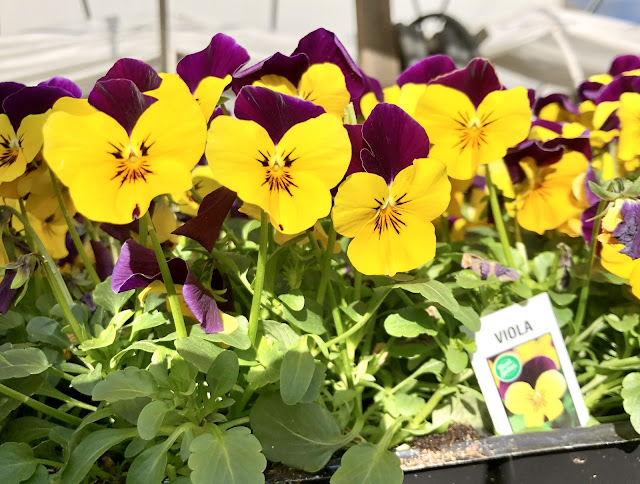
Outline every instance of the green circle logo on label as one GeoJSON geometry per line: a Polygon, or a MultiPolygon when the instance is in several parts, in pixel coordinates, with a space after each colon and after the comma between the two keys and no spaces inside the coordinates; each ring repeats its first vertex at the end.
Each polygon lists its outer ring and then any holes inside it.
{"type": "Polygon", "coordinates": [[[503,382],[512,382],[520,376],[522,368],[520,360],[513,354],[508,353],[500,356],[495,360],[494,369],[499,380],[503,382]]]}

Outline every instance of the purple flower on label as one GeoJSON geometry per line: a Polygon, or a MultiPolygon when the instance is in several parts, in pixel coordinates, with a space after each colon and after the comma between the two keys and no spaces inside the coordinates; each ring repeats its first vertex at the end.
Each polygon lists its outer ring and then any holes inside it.
{"type": "Polygon", "coordinates": [[[640,225],[640,202],[632,200],[626,200],[620,209],[620,214],[622,218],[612,234],[619,242],[625,246],[619,252],[628,256],[634,260],[640,258],[640,235],[639,231],[640,225]]]}
{"type": "Polygon", "coordinates": [[[558,369],[555,363],[552,359],[545,356],[537,356],[523,364],[520,376],[515,381],[509,382],[501,382],[498,389],[501,397],[504,400],[506,392],[510,385],[516,381],[525,382],[534,387],[539,376],[546,371],[558,369]]]}

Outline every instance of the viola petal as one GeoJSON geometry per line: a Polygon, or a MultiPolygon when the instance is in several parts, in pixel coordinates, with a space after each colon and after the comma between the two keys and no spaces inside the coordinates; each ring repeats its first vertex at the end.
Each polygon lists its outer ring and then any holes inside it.
{"type": "Polygon", "coordinates": [[[390,104],[382,103],[376,106],[363,125],[363,137],[369,147],[363,150],[361,154],[363,167],[367,172],[377,174],[390,184],[398,173],[412,164],[415,159],[428,157],[429,151],[429,138],[423,127],[401,109],[390,104]]]}
{"type": "Polygon", "coordinates": [[[0,113],[4,113],[4,111],[1,107],[5,99],[9,96],[22,89],[26,87],[24,84],[15,82],[0,82],[0,113]]]}
{"type": "Polygon", "coordinates": [[[14,279],[17,274],[17,270],[6,270],[3,278],[0,282],[0,314],[5,315],[8,311],[12,304],[20,289],[11,289],[11,285],[14,279]]]}
{"type": "Polygon", "coordinates": [[[108,115],[114,119],[130,134],[139,119],[146,109],[150,107],[157,99],[142,94],[133,81],[126,79],[110,79],[97,82],[89,95],[88,100],[91,105],[100,111],[108,115]]]}
{"type": "Polygon", "coordinates": [[[399,86],[409,83],[422,84],[426,84],[432,81],[439,76],[449,73],[457,69],[453,60],[447,55],[438,54],[427,57],[417,62],[408,68],[398,77],[397,82],[399,86]]]}
{"type": "Polygon", "coordinates": [[[110,250],[100,241],[92,240],[90,241],[96,263],[96,271],[101,281],[106,280],[113,272],[114,266],[110,250]]]}
{"type": "Polygon", "coordinates": [[[206,249],[211,252],[219,235],[223,223],[237,197],[236,193],[224,187],[221,187],[205,196],[200,205],[197,216],[187,222],[172,233],[185,236],[198,242],[206,249]]]}
{"type": "Polygon", "coordinates": [[[357,236],[360,231],[376,216],[376,200],[384,200],[390,195],[388,186],[383,178],[372,173],[356,172],[347,178],[339,187],[334,202],[334,207],[332,211],[332,218],[336,231],[344,236],[352,238],[357,236]]]}
{"type": "Polygon", "coordinates": [[[277,144],[283,136],[292,126],[320,115],[325,112],[323,108],[307,101],[284,95],[262,87],[245,86],[240,92],[235,104],[235,115],[242,120],[251,120],[263,127],[268,133],[273,143],[277,144]]]}
{"type": "Polygon", "coordinates": [[[187,305],[200,324],[205,333],[210,334],[221,332],[224,328],[222,316],[216,301],[204,287],[193,273],[189,271],[182,289],[182,294],[187,305]]]}
{"type": "Polygon", "coordinates": [[[619,252],[628,256],[633,260],[640,259],[640,204],[636,201],[626,200],[623,204],[620,210],[622,221],[618,224],[613,233],[613,237],[620,243],[626,246],[619,252]]]}
{"type": "Polygon", "coordinates": [[[327,63],[322,64],[314,64],[303,74],[298,85],[298,90],[301,98],[312,102],[323,107],[325,111],[334,115],[341,119],[344,117],[344,111],[350,100],[350,95],[347,90],[344,76],[339,68],[335,64],[327,63]]]}
{"type": "Polygon", "coordinates": [[[640,56],[634,55],[620,55],[615,58],[612,63],[608,72],[612,76],[616,76],[625,72],[640,69],[640,56]]]}
{"type": "Polygon", "coordinates": [[[596,104],[609,101],[616,101],[620,99],[622,94],[628,92],[640,92],[640,77],[634,76],[626,76],[620,75],[612,80],[609,84],[605,85],[599,92],[595,100],[596,104]]]}
{"type": "Polygon", "coordinates": [[[154,68],[148,64],[140,60],[129,58],[122,58],[115,62],[115,63],[104,76],[97,81],[98,82],[115,79],[127,79],[133,82],[140,92],[144,92],[156,89],[160,86],[162,80],[154,68]]]}
{"type": "Polygon", "coordinates": [[[360,155],[362,149],[369,148],[364,140],[363,135],[362,125],[344,125],[345,128],[348,134],[352,149],[352,154],[350,163],[346,173],[345,177],[357,172],[362,172],[364,169],[360,155]]]}
{"type": "Polygon", "coordinates": [[[477,108],[486,96],[491,92],[501,90],[502,86],[498,78],[494,68],[486,59],[477,58],[472,60],[465,68],[457,70],[441,76],[431,82],[450,87],[466,94],[471,101],[473,105],[477,108]]]}
{"type": "Polygon", "coordinates": [[[16,132],[23,119],[30,115],[42,114],[49,110],[57,100],[68,95],[66,91],[56,87],[28,87],[19,90],[5,99],[2,104],[2,108],[9,118],[16,132]]]}
{"type": "Polygon", "coordinates": [[[40,82],[37,86],[52,87],[62,89],[67,92],[67,96],[78,99],[82,97],[82,91],[78,85],[74,82],[64,77],[55,76],[45,81],[40,82]]]}
{"type": "Polygon", "coordinates": [[[233,76],[232,87],[235,93],[238,94],[242,87],[253,84],[266,76],[274,75],[284,78],[289,81],[292,85],[297,86],[302,75],[309,67],[309,58],[304,54],[300,54],[289,56],[284,55],[278,52],[264,60],[238,73],[233,76]]]}

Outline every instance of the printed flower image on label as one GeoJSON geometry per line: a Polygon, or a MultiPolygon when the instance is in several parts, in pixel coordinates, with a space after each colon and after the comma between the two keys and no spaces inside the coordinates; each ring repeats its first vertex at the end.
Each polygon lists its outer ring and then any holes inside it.
{"type": "Polygon", "coordinates": [[[500,381],[507,382],[513,381],[520,376],[522,369],[522,365],[519,359],[516,355],[509,353],[498,356],[495,362],[495,367],[494,367],[496,375],[500,381]]]}

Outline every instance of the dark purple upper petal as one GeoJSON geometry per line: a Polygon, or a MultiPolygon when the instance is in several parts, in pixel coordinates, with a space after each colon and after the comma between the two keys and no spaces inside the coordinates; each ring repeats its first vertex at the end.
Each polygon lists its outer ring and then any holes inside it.
{"type": "Polygon", "coordinates": [[[156,99],[149,96],[143,95],[134,82],[128,79],[111,79],[97,82],[89,95],[88,100],[89,104],[112,117],[130,134],[141,115],[156,99]]]}
{"type": "Polygon", "coordinates": [[[123,244],[127,240],[131,238],[131,232],[138,234],[139,232],[139,219],[137,219],[125,225],[118,225],[107,223],[103,223],[99,226],[103,231],[123,244]]]}
{"type": "Polygon", "coordinates": [[[345,176],[346,177],[353,173],[365,171],[364,170],[360,154],[363,149],[370,149],[369,145],[364,141],[363,134],[363,125],[344,125],[349,137],[352,149],[352,154],[350,163],[345,176]]]}
{"type": "Polygon", "coordinates": [[[235,115],[240,119],[253,121],[260,124],[267,132],[276,145],[285,133],[294,125],[316,117],[325,112],[323,108],[312,103],[295,97],[284,95],[266,88],[251,86],[245,86],[238,95],[235,105],[235,115]]]}
{"type": "Polygon", "coordinates": [[[37,84],[39,86],[54,87],[62,89],[67,92],[69,97],[78,98],[82,98],[82,91],[78,85],[72,81],[66,78],[57,76],[37,84]]]}
{"type": "Polygon", "coordinates": [[[608,73],[613,76],[616,76],[625,72],[633,70],[640,69],[640,57],[636,55],[620,55],[614,59],[611,65],[608,73]]]}
{"type": "Polygon", "coordinates": [[[407,83],[426,84],[430,82],[440,75],[446,74],[455,70],[456,66],[454,62],[449,56],[439,54],[427,57],[417,62],[405,70],[397,79],[397,84],[401,86],[407,83]]]}
{"type": "MultiPolygon", "coordinates": [[[[522,365],[522,371],[519,377],[514,381],[520,381],[528,383],[534,389],[538,378],[545,371],[558,369],[553,360],[544,356],[536,356],[522,365]]],[[[503,400],[507,389],[513,382],[500,382],[499,391],[501,397],[503,400]]]]}
{"type": "Polygon", "coordinates": [[[628,76],[620,75],[612,80],[609,84],[605,85],[599,92],[595,100],[596,104],[607,101],[618,101],[623,93],[628,92],[640,92],[640,76],[628,76]]]}
{"type": "Polygon", "coordinates": [[[626,199],[621,208],[620,213],[622,217],[622,221],[616,227],[612,235],[617,239],[619,243],[623,244],[625,247],[618,252],[627,255],[634,260],[640,258],[640,202],[626,199]]]}
{"type": "Polygon", "coordinates": [[[221,187],[205,196],[200,205],[197,216],[188,221],[172,233],[193,239],[198,242],[211,253],[217,240],[223,222],[237,198],[237,194],[225,187],[221,187]]]}
{"type": "Polygon", "coordinates": [[[9,96],[22,89],[26,87],[24,84],[13,82],[0,82],[0,113],[4,113],[4,111],[1,107],[5,99],[9,96]]]}
{"type": "Polygon", "coordinates": [[[562,157],[565,151],[562,146],[557,146],[552,148],[545,145],[536,140],[525,140],[513,148],[510,148],[504,157],[504,161],[510,176],[513,183],[519,183],[524,180],[525,174],[519,164],[521,160],[527,157],[533,158],[538,166],[546,166],[558,162],[562,157]]]}
{"type": "Polygon", "coordinates": [[[202,79],[211,76],[219,78],[223,78],[234,73],[250,59],[249,55],[246,50],[242,47],[232,38],[222,33],[218,33],[211,40],[208,46],[204,49],[198,52],[188,55],[181,59],[177,65],[177,72],[193,93],[202,79]]]}
{"type": "Polygon", "coordinates": [[[96,265],[96,271],[101,281],[105,280],[112,274],[114,267],[113,261],[111,255],[111,251],[100,241],[91,240],[90,242],[95,257],[96,265]]]}
{"type": "Polygon", "coordinates": [[[555,93],[550,95],[540,98],[535,102],[534,107],[534,115],[538,116],[542,108],[550,104],[559,104],[562,108],[571,113],[579,114],[579,108],[572,103],[571,102],[566,94],[555,93]]]}
{"type": "Polygon", "coordinates": [[[584,81],[578,86],[577,91],[578,99],[581,103],[586,100],[591,100],[594,102],[603,86],[603,84],[599,82],[591,81],[584,81]]]}
{"type": "Polygon", "coordinates": [[[218,333],[224,329],[222,317],[216,301],[204,287],[195,275],[189,271],[182,289],[182,294],[187,305],[200,324],[205,333],[209,334],[218,333]]]}
{"type": "Polygon", "coordinates": [[[305,54],[286,56],[278,52],[264,60],[234,75],[232,85],[234,92],[239,93],[240,89],[247,85],[251,85],[256,81],[267,75],[277,75],[285,78],[290,81],[293,85],[297,86],[300,80],[302,75],[310,66],[309,59],[305,54]]]}
{"type": "Polygon", "coordinates": [[[340,42],[335,34],[322,28],[320,28],[310,33],[301,39],[298,44],[292,55],[303,53],[307,56],[311,65],[325,63],[331,63],[337,65],[342,71],[345,78],[347,88],[351,95],[352,99],[357,98],[361,95],[365,87],[365,80],[364,75],[361,70],[355,63],[341,42],[340,42]]]}
{"type": "Polygon", "coordinates": [[[97,81],[98,82],[115,79],[128,79],[134,83],[140,92],[144,92],[156,89],[160,86],[162,80],[154,68],[148,64],[140,60],[129,58],[122,58],[117,61],[102,78],[97,81]]]}
{"type": "Polygon", "coordinates": [[[403,110],[397,106],[385,103],[380,103],[374,109],[363,125],[363,138],[369,147],[362,150],[361,155],[362,163],[365,171],[376,174],[382,177],[390,184],[398,173],[403,169],[412,165],[415,159],[426,158],[429,152],[430,143],[424,128],[403,110]]]}
{"type": "Polygon", "coordinates": [[[501,85],[494,68],[487,59],[475,58],[466,67],[441,76],[433,80],[433,83],[447,86],[460,91],[466,94],[474,105],[477,108],[482,101],[490,92],[503,89],[501,85]]]}
{"type": "Polygon", "coordinates": [[[581,152],[588,160],[592,160],[592,153],[589,135],[589,131],[585,130],[581,136],[573,138],[559,137],[546,141],[543,145],[545,149],[549,149],[553,150],[560,146],[562,146],[569,150],[581,152]]]}
{"type": "Polygon", "coordinates": [[[65,90],[54,87],[27,87],[17,91],[6,98],[2,104],[2,110],[8,117],[16,132],[25,116],[45,113],[59,98],[69,96],[65,90]]]}
{"type": "Polygon", "coordinates": [[[587,245],[591,245],[592,234],[595,221],[593,218],[596,217],[599,203],[596,202],[582,212],[581,217],[581,225],[582,235],[587,245]]]}
{"type": "Polygon", "coordinates": [[[361,95],[357,97],[352,99],[355,111],[357,116],[362,116],[361,105],[361,100],[364,95],[372,91],[379,103],[384,101],[384,96],[381,84],[378,80],[365,74],[364,76],[365,80],[365,86],[363,91],[361,95]]]}
{"type": "MultiPolygon", "coordinates": [[[[114,267],[111,282],[112,290],[116,293],[127,291],[131,289],[142,288],[146,287],[152,282],[158,280],[163,280],[157,259],[153,250],[147,248],[130,239],[123,244],[120,255],[114,267]]],[[[187,277],[188,269],[186,262],[179,258],[174,258],[167,261],[173,280],[176,284],[183,284],[187,277]]]]}
{"type": "Polygon", "coordinates": [[[20,289],[11,289],[11,285],[14,279],[17,274],[17,270],[6,270],[3,278],[0,282],[0,314],[5,315],[8,311],[13,301],[17,295],[20,289]]]}

